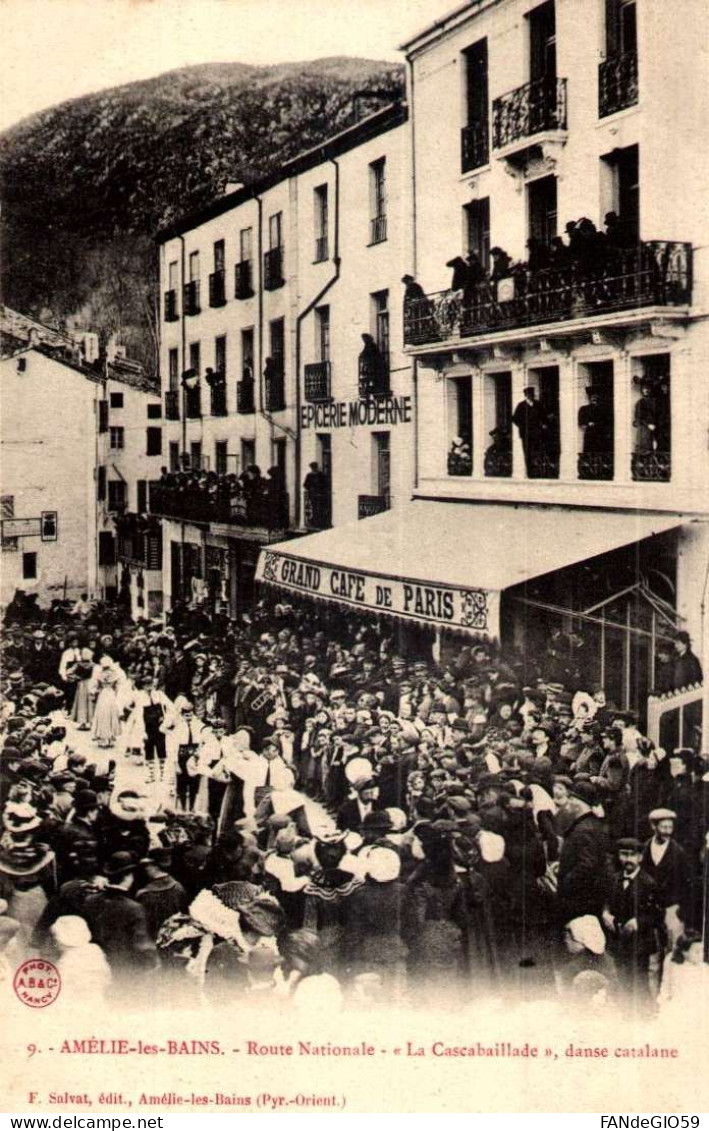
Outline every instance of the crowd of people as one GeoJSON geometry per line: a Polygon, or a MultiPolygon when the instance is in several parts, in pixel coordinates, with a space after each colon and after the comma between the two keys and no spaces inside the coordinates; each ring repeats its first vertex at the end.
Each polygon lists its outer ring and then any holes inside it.
{"type": "Polygon", "coordinates": [[[150,508],[155,513],[181,518],[193,518],[200,521],[212,520],[277,529],[287,524],[288,502],[284,478],[277,467],[270,467],[264,477],[256,464],[246,467],[242,473],[210,471],[198,468],[188,468],[172,471],[163,466],[160,479],[151,485],[150,508]]]}
{"type": "MultiPolygon", "coordinates": [[[[70,614],[58,609],[25,620],[16,607],[6,618],[2,649],[0,788],[0,943],[4,974],[29,953],[52,957],[75,994],[154,994],[158,978],[174,989],[174,1001],[223,1002],[244,998],[326,1002],[334,1008],[406,1001],[418,1007],[497,993],[514,1001],[535,994],[596,1011],[617,1006],[636,1015],[683,1007],[706,973],[702,939],[709,829],[709,758],[694,750],[653,748],[632,712],[619,710],[565,661],[564,640],[557,634],[536,665],[481,641],[454,646],[439,663],[398,646],[390,623],[319,614],[314,607],[260,603],[243,623],[216,626],[188,609],[164,622],[130,623],[120,609],[81,601],[70,614]]],[[[677,643],[677,664],[702,678],[686,634],[677,643]]]]}

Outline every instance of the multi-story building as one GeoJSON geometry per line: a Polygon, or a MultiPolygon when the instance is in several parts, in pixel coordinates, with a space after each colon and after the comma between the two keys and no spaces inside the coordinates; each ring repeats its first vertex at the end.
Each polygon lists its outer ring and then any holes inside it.
{"type": "Polygon", "coordinates": [[[210,608],[237,614],[250,605],[259,548],[294,531],[317,530],[380,511],[410,498],[413,475],[412,362],[402,354],[401,281],[406,262],[408,159],[405,105],[390,105],[285,165],[266,181],[237,189],[159,236],[162,303],[161,367],[165,420],[165,464],[173,471],[189,469],[205,472],[204,487],[193,485],[189,491],[154,489],[150,509],[162,516],[165,607],[179,599],[208,601],[210,608]],[[230,484],[253,465],[280,487],[277,499],[245,510],[229,498],[230,484]],[[317,475],[307,480],[311,463],[318,463],[317,475]]]}
{"type": "Polygon", "coordinates": [[[405,44],[412,137],[413,246],[404,315],[404,351],[416,367],[417,410],[415,499],[397,515],[371,519],[364,548],[344,530],[275,549],[259,563],[263,580],[331,597],[342,590],[324,562],[347,570],[356,603],[444,630],[493,636],[538,657],[557,627],[564,648],[578,648],[582,636],[585,670],[619,705],[641,708],[655,680],[656,645],[680,626],[688,630],[709,664],[707,590],[709,551],[709,444],[707,212],[697,144],[708,107],[697,37],[708,16],[700,0],[688,0],[681,12],[652,0],[470,0],[405,44]],[[666,75],[682,73],[683,83],[668,83],[666,75]]]}
{"type": "Polygon", "coordinates": [[[120,533],[117,548],[116,527],[130,508],[146,512],[146,484],[160,473],[161,399],[137,365],[115,356],[99,363],[97,336],[58,333],[3,307],[2,317],[3,355],[0,364],[3,397],[1,465],[2,491],[2,583],[0,603],[7,604],[17,588],[37,593],[42,603],[87,594],[108,599],[122,593],[135,615],[161,612],[161,552],[139,558],[131,556],[118,571],[117,551],[126,552],[125,540],[120,533]]]}

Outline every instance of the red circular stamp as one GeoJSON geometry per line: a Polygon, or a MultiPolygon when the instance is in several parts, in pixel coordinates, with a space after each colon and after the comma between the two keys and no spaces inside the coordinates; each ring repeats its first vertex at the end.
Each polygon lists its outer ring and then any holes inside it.
{"type": "Polygon", "coordinates": [[[19,1000],[31,1008],[43,1008],[52,1004],[58,998],[61,988],[61,979],[59,971],[52,962],[39,958],[33,958],[25,961],[16,970],[13,981],[13,987],[19,1000]]]}

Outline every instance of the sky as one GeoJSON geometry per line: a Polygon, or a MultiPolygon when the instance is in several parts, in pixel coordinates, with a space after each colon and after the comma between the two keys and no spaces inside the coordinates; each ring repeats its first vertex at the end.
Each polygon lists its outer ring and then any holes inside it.
{"type": "Polygon", "coordinates": [[[397,48],[401,42],[458,5],[461,0],[0,0],[0,131],[24,117],[61,101],[116,85],[150,77],[183,66],[208,62],[231,61],[259,64],[297,61],[342,54],[396,61],[402,58],[397,48]]]}

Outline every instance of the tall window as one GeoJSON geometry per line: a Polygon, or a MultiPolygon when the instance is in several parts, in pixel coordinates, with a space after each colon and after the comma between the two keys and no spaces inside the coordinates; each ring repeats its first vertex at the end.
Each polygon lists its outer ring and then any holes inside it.
{"type": "Polygon", "coordinates": [[[169,349],[168,360],[169,391],[177,391],[179,384],[179,352],[177,348],[169,349]]]}
{"type": "Polygon", "coordinates": [[[578,428],[578,478],[588,480],[612,480],[614,476],[614,368],[612,360],[581,365],[579,376],[577,424],[578,428]]]}
{"type": "Polygon", "coordinates": [[[220,475],[225,475],[227,472],[228,461],[227,457],[228,453],[228,441],[217,441],[215,444],[215,472],[220,475]]]}
{"type": "Polygon", "coordinates": [[[608,56],[613,56],[637,52],[638,41],[637,36],[637,15],[636,0],[606,0],[606,52],[608,56]]]}
{"type": "Polygon", "coordinates": [[[200,342],[192,342],[189,346],[189,368],[195,370],[198,375],[201,370],[201,353],[200,342]]]}
{"type": "Polygon", "coordinates": [[[179,266],[177,261],[171,261],[168,268],[169,288],[172,291],[176,291],[178,287],[179,275],[179,266]]]}
{"type": "Polygon", "coordinates": [[[369,164],[370,202],[370,244],[375,244],[387,240],[387,195],[386,172],[386,158],[383,157],[369,164]]]}
{"type": "Polygon", "coordinates": [[[127,501],[127,484],[122,480],[112,480],[107,483],[108,493],[108,498],[107,503],[109,511],[113,511],[120,512],[126,509],[127,501]]]}
{"type": "Polygon", "coordinates": [[[639,159],[639,147],[636,145],[620,149],[616,152],[614,161],[615,173],[615,195],[616,209],[629,240],[637,241],[639,239],[640,225],[639,159]]]}
{"type": "Polygon", "coordinates": [[[215,365],[214,367],[216,372],[226,376],[226,369],[227,361],[226,348],[227,340],[225,334],[215,338],[215,365]]]}
{"type": "Polygon", "coordinates": [[[270,349],[269,353],[274,365],[275,371],[283,375],[284,369],[285,335],[285,323],[283,317],[270,322],[269,329],[270,349]]]}
{"type": "Polygon", "coordinates": [[[193,441],[190,446],[190,466],[194,469],[202,469],[202,445],[200,441],[193,441]]]}
{"type": "Polygon", "coordinates": [[[269,216],[269,247],[271,250],[283,247],[283,232],[282,211],[269,216]]]}
{"type": "Polygon", "coordinates": [[[200,256],[199,251],[192,251],[189,256],[189,278],[190,282],[198,281],[200,277],[200,256]]]}
{"type": "Polygon", "coordinates": [[[252,258],[252,247],[253,231],[251,227],[240,230],[239,236],[240,258],[241,262],[250,262],[252,258]]]}
{"type": "Polygon", "coordinates": [[[548,176],[532,182],[527,186],[528,206],[528,224],[529,238],[536,241],[539,245],[547,247],[551,244],[551,240],[557,235],[557,182],[555,176],[548,176]]]}
{"type": "Polygon", "coordinates": [[[449,379],[447,383],[448,434],[447,473],[451,476],[472,476],[473,460],[472,411],[473,407],[472,377],[468,376],[449,379]]]}
{"type": "Polygon", "coordinates": [[[243,471],[256,463],[256,445],[255,440],[250,440],[242,439],[241,444],[241,464],[243,471]]]}
{"type": "Polygon", "coordinates": [[[599,65],[599,116],[604,117],[637,104],[639,95],[638,78],[638,46],[636,0],[606,0],[606,57],[599,65]]]}
{"type": "Polygon", "coordinates": [[[37,578],[37,552],[24,552],[22,555],[22,574],[23,580],[33,580],[37,578]]]}
{"type": "Polygon", "coordinates": [[[328,362],[330,359],[330,308],[328,304],[320,307],[316,308],[315,315],[316,345],[318,360],[322,362],[328,362]]]}
{"type": "Polygon", "coordinates": [[[148,497],[147,480],[143,479],[136,480],[137,492],[137,511],[142,514],[146,513],[148,509],[147,499],[148,497]]]}
{"type": "Polygon", "coordinates": [[[372,479],[374,494],[382,498],[386,498],[390,495],[391,477],[391,465],[390,432],[385,432],[372,433],[372,479]]]}
{"type": "Polygon", "coordinates": [[[146,454],[150,456],[162,455],[162,429],[159,427],[148,427],[146,431],[146,454]]]}
{"type": "Polygon", "coordinates": [[[672,439],[670,354],[657,354],[634,359],[633,364],[634,370],[632,400],[632,447],[631,468],[633,480],[642,482],[651,481],[668,482],[671,478],[672,439]]]}
{"type": "Polygon", "coordinates": [[[315,248],[314,257],[316,262],[322,262],[328,258],[328,230],[329,226],[328,205],[328,186],[325,184],[314,188],[314,214],[315,248]]]}
{"type": "Polygon", "coordinates": [[[389,363],[390,343],[389,290],[383,290],[372,294],[373,335],[383,364],[388,368],[389,363]]]}
{"type": "Polygon", "coordinates": [[[556,78],[556,32],[554,0],[547,0],[547,2],[532,10],[527,17],[529,22],[530,78],[532,82],[543,79],[552,80],[556,78]]]}
{"type": "Polygon", "coordinates": [[[110,448],[113,450],[120,450],[124,448],[124,428],[121,426],[110,426],[109,435],[110,448]]]}
{"type": "MultiPolygon", "coordinates": [[[[8,520],[15,517],[14,508],[15,501],[14,496],[8,495],[0,497],[0,519],[4,520],[8,520]]],[[[17,552],[19,541],[17,537],[2,537],[2,550],[6,552],[17,552]]]]}
{"type": "Polygon", "coordinates": [[[169,467],[170,471],[178,471],[180,466],[179,459],[179,442],[171,441],[169,445],[169,467]]]}
{"type": "Polygon", "coordinates": [[[254,328],[249,328],[241,331],[242,380],[254,380],[254,328]]]}
{"type": "Polygon", "coordinates": [[[214,242],[213,248],[214,260],[214,273],[223,273],[225,269],[225,242],[223,239],[214,242]]]}
{"type": "Polygon", "coordinates": [[[509,477],[512,473],[512,373],[502,372],[484,376],[485,426],[487,434],[484,462],[484,472],[486,477],[509,477]]]}
{"type": "Polygon", "coordinates": [[[483,198],[474,201],[465,206],[465,216],[468,254],[476,256],[485,271],[489,269],[490,235],[490,198],[483,198]]]}
{"type": "Polygon", "coordinates": [[[488,73],[488,56],[487,39],[482,39],[463,52],[463,60],[465,80],[465,123],[462,134],[462,171],[466,172],[486,164],[489,158],[489,131],[488,126],[489,104],[488,73]]]}

